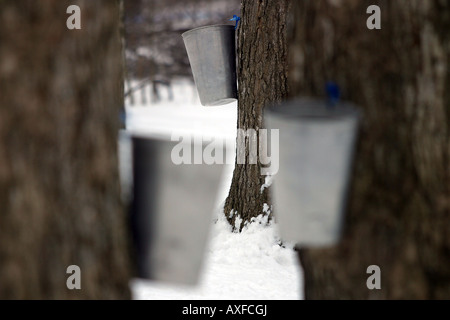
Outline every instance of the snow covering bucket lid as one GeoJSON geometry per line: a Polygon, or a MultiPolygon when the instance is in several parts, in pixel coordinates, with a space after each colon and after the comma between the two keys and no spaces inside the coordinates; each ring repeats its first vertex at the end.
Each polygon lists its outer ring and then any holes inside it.
{"type": "Polygon", "coordinates": [[[130,209],[129,218],[138,277],[162,282],[189,285],[196,285],[199,279],[206,249],[218,190],[221,179],[223,165],[189,164],[174,164],[171,157],[175,147],[194,148],[198,144],[166,140],[161,137],[131,134],[121,131],[119,144],[121,172],[122,185],[130,189],[128,200],[130,209]]]}
{"type": "Polygon", "coordinates": [[[274,178],[273,189],[275,214],[279,225],[280,235],[283,240],[307,247],[321,247],[334,245],[340,240],[348,187],[360,113],[354,105],[347,103],[341,102],[331,107],[325,100],[309,98],[300,98],[281,105],[268,108],[266,115],[266,122],[269,129],[279,129],[279,170],[274,178]]]}
{"type": "Polygon", "coordinates": [[[237,100],[236,54],[235,41],[235,27],[232,25],[213,25],[196,28],[185,32],[182,35],[186,49],[199,96],[202,105],[207,106],[215,106],[227,104],[237,100]]]}

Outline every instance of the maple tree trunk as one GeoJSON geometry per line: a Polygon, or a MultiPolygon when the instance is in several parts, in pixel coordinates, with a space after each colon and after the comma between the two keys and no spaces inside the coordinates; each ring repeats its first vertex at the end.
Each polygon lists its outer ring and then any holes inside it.
{"type": "MultiPolygon", "coordinates": [[[[281,102],[287,95],[287,77],[286,18],[289,2],[288,0],[263,0],[259,1],[243,0],[241,4],[241,20],[238,30],[238,120],[237,128],[244,130],[252,129],[256,132],[264,128],[263,117],[263,110],[265,106],[281,102]]],[[[229,194],[225,202],[224,213],[231,225],[240,231],[245,223],[263,213],[264,204],[269,204],[268,189],[261,190],[265,182],[265,176],[261,174],[261,165],[258,159],[258,164],[251,164],[249,157],[249,149],[247,144],[245,164],[240,164],[236,162],[229,194]],[[238,217],[242,221],[237,227],[235,224],[238,217]]]]}
{"type": "Polygon", "coordinates": [[[450,72],[450,3],[446,1],[396,0],[363,1],[357,0],[340,1],[304,0],[295,2],[292,9],[294,17],[288,38],[290,71],[289,84],[292,95],[323,95],[325,81],[333,80],[341,86],[343,98],[359,105],[364,113],[356,158],[343,239],[336,247],[324,249],[300,248],[299,255],[304,271],[306,299],[450,299],[450,72]],[[369,276],[366,272],[369,265],[378,265],[381,270],[381,290],[369,290],[365,284],[369,276]],[[381,10],[381,30],[367,30],[366,21],[371,16],[365,12],[369,5],[378,5],[381,10]]]}
{"type": "Polygon", "coordinates": [[[127,299],[132,296],[128,285],[130,271],[125,213],[120,198],[117,149],[120,110],[123,105],[123,63],[119,29],[119,2],[107,0],[85,1],[20,1],[0,1],[0,202],[2,207],[0,213],[0,299],[127,299]],[[81,30],[68,30],[66,8],[72,4],[81,6],[81,30]],[[69,276],[66,272],[69,265],[78,265],[81,270],[81,290],[69,290],[65,284],[69,276]]]}

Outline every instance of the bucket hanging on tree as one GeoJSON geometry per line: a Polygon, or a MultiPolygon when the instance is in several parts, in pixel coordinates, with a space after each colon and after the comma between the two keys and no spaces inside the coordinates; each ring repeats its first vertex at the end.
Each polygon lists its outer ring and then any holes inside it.
{"type": "Polygon", "coordinates": [[[222,176],[223,164],[178,164],[173,159],[174,150],[181,149],[187,151],[206,147],[195,142],[175,142],[164,138],[131,134],[121,131],[119,143],[122,185],[124,198],[130,209],[129,218],[137,273],[136,277],[168,283],[194,285],[198,282],[205,253],[218,190],[222,176]]]}
{"type": "Polygon", "coordinates": [[[203,106],[217,106],[227,104],[236,101],[238,96],[237,91],[236,63],[235,34],[235,26],[229,25],[211,25],[190,30],[182,34],[200,100],[203,106]]]}
{"type": "Polygon", "coordinates": [[[350,180],[351,168],[358,125],[360,116],[358,111],[353,105],[346,103],[337,103],[323,100],[307,98],[301,98],[268,109],[266,113],[266,122],[269,129],[279,129],[279,170],[274,179],[273,187],[275,216],[279,224],[281,238],[300,246],[309,247],[331,246],[337,243],[341,235],[348,185],[350,180]]]}

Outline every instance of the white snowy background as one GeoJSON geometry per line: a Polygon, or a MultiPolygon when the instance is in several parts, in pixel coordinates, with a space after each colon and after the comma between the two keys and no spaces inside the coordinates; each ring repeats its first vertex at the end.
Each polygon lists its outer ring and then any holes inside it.
{"type": "MultiPolygon", "coordinates": [[[[134,299],[159,300],[294,300],[303,299],[303,286],[302,271],[292,245],[288,243],[280,244],[276,221],[266,226],[265,219],[261,216],[253,223],[245,227],[241,233],[233,233],[221,210],[230,185],[234,164],[226,164],[222,184],[218,191],[217,210],[211,213],[216,216],[211,225],[209,240],[199,283],[195,286],[181,286],[153,281],[134,279],[131,284],[134,299]]],[[[166,92],[161,90],[162,100],[157,103],[139,104],[139,91],[135,96],[136,103],[132,107],[126,99],[126,126],[128,131],[155,134],[170,134],[174,131],[201,133],[205,135],[227,137],[235,140],[236,131],[237,103],[216,107],[201,107],[194,85],[188,81],[178,81],[173,83],[174,99],[170,101],[166,92]]],[[[234,158],[227,158],[227,163],[234,163],[234,158]]],[[[150,93],[148,86],[143,89],[150,93]]]]}

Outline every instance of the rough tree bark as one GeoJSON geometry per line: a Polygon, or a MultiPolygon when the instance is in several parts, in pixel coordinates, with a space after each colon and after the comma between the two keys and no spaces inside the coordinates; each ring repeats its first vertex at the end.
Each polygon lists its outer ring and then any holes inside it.
{"type": "Polygon", "coordinates": [[[450,89],[450,5],[449,1],[395,0],[346,1],[304,0],[295,2],[293,24],[289,34],[290,88],[292,95],[322,95],[324,83],[328,80],[335,80],[341,87],[345,98],[360,105],[364,113],[343,240],[338,246],[326,249],[300,249],[300,259],[303,265],[305,281],[305,298],[310,299],[450,299],[450,89]],[[369,16],[366,11],[369,5],[377,5],[381,8],[382,30],[368,30],[365,23],[369,16]],[[369,275],[366,271],[369,265],[378,265],[381,269],[381,290],[369,290],[365,284],[369,275]]]}
{"type": "MultiPolygon", "coordinates": [[[[237,127],[244,130],[253,129],[257,131],[264,128],[263,119],[263,110],[266,105],[273,104],[280,102],[287,96],[287,75],[286,18],[289,0],[241,0],[241,20],[238,32],[238,81],[239,85],[238,92],[238,120],[237,127]]],[[[246,222],[263,213],[263,207],[265,203],[269,203],[268,194],[268,189],[261,190],[265,182],[265,176],[261,175],[261,165],[258,158],[258,164],[251,164],[249,160],[249,151],[247,147],[245,164],[236,163],[229,193],[225,203],[224,210],[225,215],[232,226],[240,231],[246,222]],[[242,221],[237,228],[235,224],[237,216],[242,221]]]]}
{"type": "Polygon", "coordinates": [[[0,1],[0,204],[0,299],[130,299],[128,283],[130,276],[125,217],[120,198],[117,152],[117,137],[119,126],[119,110],[123,103],[122,57],[119,30],[119,2],[107,0],[85,1],[0,1]],[[66,8],[73,3],[81,8],[81,30],[68,30],[66,26],[66,8]],[[78,265],[81,269],[81,290],[67,290],[66,281],[69,276],[66,272],[68,265],[78,265]]]}

